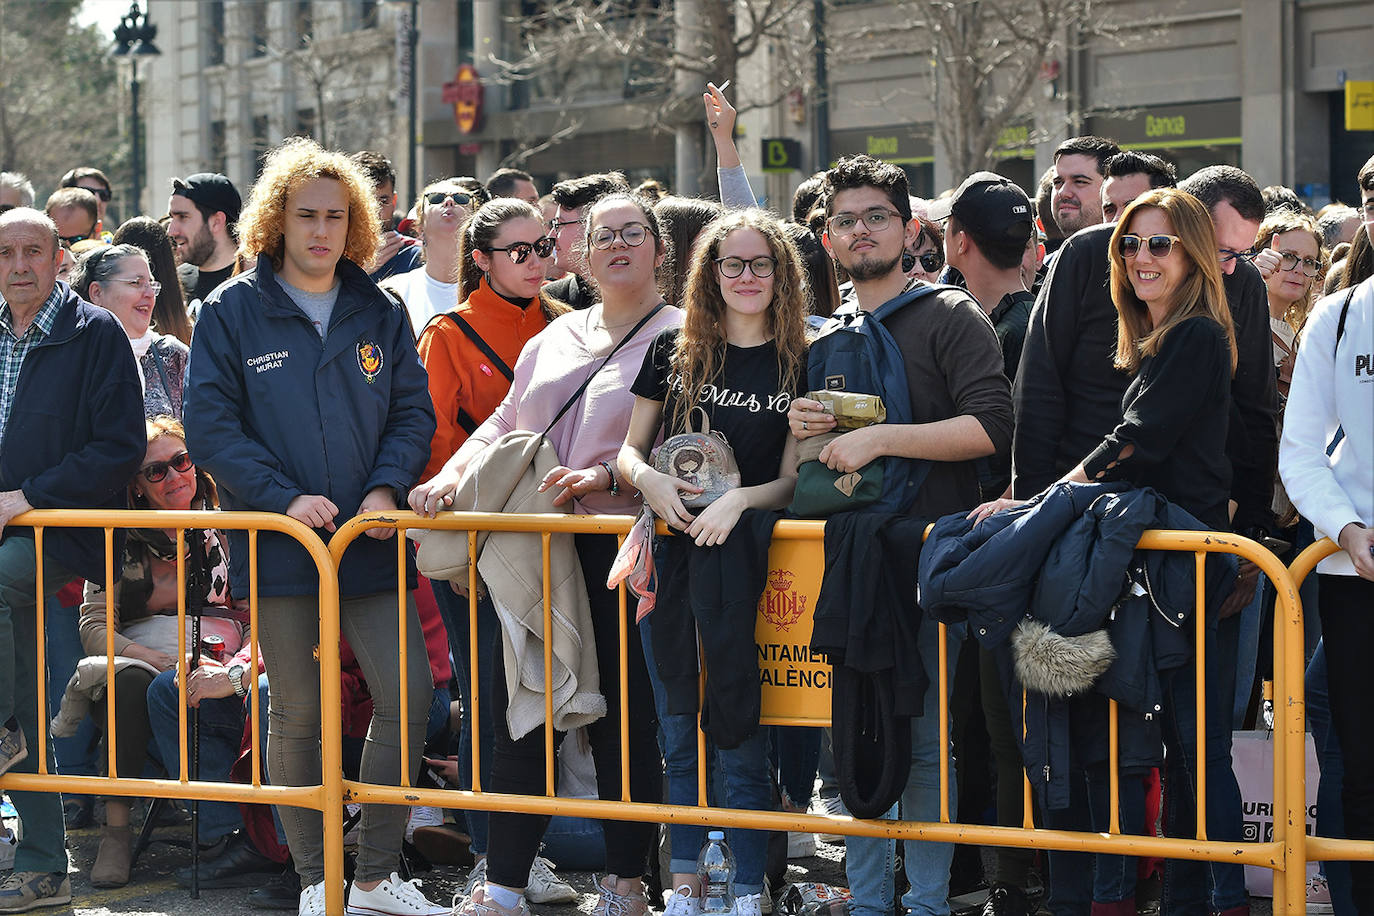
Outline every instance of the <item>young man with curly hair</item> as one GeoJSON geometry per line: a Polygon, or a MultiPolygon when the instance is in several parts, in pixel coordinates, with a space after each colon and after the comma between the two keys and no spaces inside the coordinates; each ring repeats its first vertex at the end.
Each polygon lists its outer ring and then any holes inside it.
{"type": "MultiPolygon", "coordinates": [[[[379,241],[377,209],[368,180],[351,160],[299,138],[272,151],[240,221],[240,255],[254,266],[211,293],[203,306],[189,365],[186,422],[189,451],[220,485],[226,508],[286,513],[326,537],[355,514],[395,510],[425,465],[436,420],[404,309],[387,298],[365,274],[379,241]]],[[[421,629],[413,603],[406,624],[408,722],[399,721],[401,679],[394,598],[395,554],[390,529],[375,529],[348,550],[340,569],[340,625],[373,692],[374,713],[360,767],[363,782],[398,785],[400,741],[407,740],[412,761],[421,753],[432,688],[421,629]]],[[[320,675],[313,648],[318,644],[318,581],[314,564],[300,545],[286,537],[264,533],[259,540],[260,645],[273,681],[266,756],[273,784],[312,785],[320,780],[320,675]]],[[[441,916],[449,910],[426,901],[415,882],[403,882],[394,872],[408,813],[405,807],[364,805],[358,861],[347,913],[441,916]]],[[[302,887],[299,914],[326,913],[321,815],[317,812],[283,806],[278,808],[302,887]]],[[[231,534],[231,585],[236,596],[249,594],[247,533],[231,534]]]]}

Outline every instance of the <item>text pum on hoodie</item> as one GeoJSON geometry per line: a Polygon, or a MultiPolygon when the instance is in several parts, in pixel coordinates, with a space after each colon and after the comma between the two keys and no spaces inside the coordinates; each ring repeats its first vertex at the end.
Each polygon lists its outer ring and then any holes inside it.
{"type": "Polygon", "coordinates": [[[288,349],[279,351],[272,351],[256,356],[248,358],[245,362],[248,367],[255,370],[258,374],[274,369],[281,368],[285,361],[290,355],[288,349]]]}

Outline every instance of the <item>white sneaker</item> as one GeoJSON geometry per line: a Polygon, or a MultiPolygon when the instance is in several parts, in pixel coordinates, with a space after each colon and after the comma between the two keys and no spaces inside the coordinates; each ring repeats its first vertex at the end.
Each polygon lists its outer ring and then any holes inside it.
{"type": "Polygon", "coordinates": [[[687,893],[689,887],[685,885],[680,887],[668,897],[664,910],[664,916],[700,916],[702,907],[700,896],[694,896],[687,893]]]}
{"type": "Polygon", "coordinates": [[[580,896],[572,886],[555,875],[553,863],[545,857],[536,857],[530,868],[524,897],[528,902],[536,904],[550,904],[571,903],[579,900],[580,896]]]}
{"type": "MultiPolygon", "coordinates": [[[[849,812],[845,808],[842,799],[837,795],[820,795],[823,810],[821,813],[831,817],[848,816],[849,812]]],[[[817,839],[823,842],[833,844],[843,844],[846,836],[837,834],[816,834],[817,839]]]]}
{"type": "Polygon", "coordinates": [[[741,896],[736,898],[735,910],[734,909],[735,916],[761,916],[762,910],[762,894],[752,894],[741,896]]]}
{"type": "Polygon", "coordinates": [[[393,873],[371,890],[362,890],[355,881],[350,891],[346,911],[347,916],[450,916],[451,908],[432,903],[420,892],[420,880],[402,881],[397,873],[393,873]]]}
{"type": "Polygon", "coordinates": [[[805,858],[815,856],[817,847],[815,834],[805,833],[789,832],[788,837],[787,859],[794,859],[805,858]]]}
{"type": "Polygon", "coordinates": [[[462,896],[466,898],[472,898],[477,889],[486,885],[486,868],[487,858],[483,856],[477,860],[470,871],[463,888],[462,896]]]}
{"type": "Polygon", "coordinates": [[[327,916],[326,905],[325,882],[321,882],[307,886],[301,891],[298,910],[298,916],[327,916]]]}
{"type": "Polygon", "coordinates": [[[405,842],[413,843],[413,836],[416,828],[442,825],[444,821],[443,813],[439,808],[431,806],[412,806],[404,835],[405,842]]]}

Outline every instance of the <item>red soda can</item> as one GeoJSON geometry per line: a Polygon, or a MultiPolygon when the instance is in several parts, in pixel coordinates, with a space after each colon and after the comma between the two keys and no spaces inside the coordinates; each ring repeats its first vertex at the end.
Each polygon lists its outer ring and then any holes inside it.
{"type": "Polygon", "coordinates": [[[203,636],[201,642],[201,650],[203,655],[223,664],[226,655],[224,639],[220,636],[211,634],[203,636]]]}

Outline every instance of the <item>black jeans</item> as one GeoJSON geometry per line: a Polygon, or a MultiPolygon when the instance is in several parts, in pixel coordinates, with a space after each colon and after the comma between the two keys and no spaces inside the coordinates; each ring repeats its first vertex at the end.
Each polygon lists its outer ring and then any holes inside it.
{"type": "MultiPolygon", "coordinates": [[[[1318,575],[1318,605],[1327,663],[1331,720],[1344,760],[1344,781],[1342,795],[1345,836],[1354,839],[1374,839],[1374,707],[1370,701],[1369,653],[1374,644],[1374,583],[1354,576],[1318,575]]],[[[1374,913],[1374,862],[1351,862],[1352,895],[1357,909],[1362,914],[1374,913]]]]}
{"type": "MultiPolygon", "coordinates": [[[[618,594],[603,586],[618,547],[614,535],[576,535],[576,545],[588,590],[602,692],[606,699],[608,714],[586,728],[596,769],[599,798],[613,800],[621,798],[618,594]]],[[[636,802],[659,803],[662,799],[662,761],[656,738],[657,717],[641,643],[633,628],[634,601],[625,607],[630,627],[628,635],[628,721],[630,798],[636,802]]],[[[491,787],[494,792],[542,796],[545,790],[544,728],[540,726],[517,741],[511,738],[506,722],[507,695],[503,653],[497,648],[493,676],[495,741],[491,787]]],[[[492,811],[489,818],[488,880],[512,888],[523,888],[549,819],[545,816],[492,811]]],[[[607,820],[601,822],[606,846],[606,872],[623,878],[642,874],[658,832],[657,824],[607,820]]],[[[555,731],[555,743],[560,744],[564,734],[555,731]]]]}

